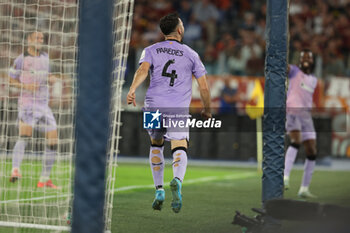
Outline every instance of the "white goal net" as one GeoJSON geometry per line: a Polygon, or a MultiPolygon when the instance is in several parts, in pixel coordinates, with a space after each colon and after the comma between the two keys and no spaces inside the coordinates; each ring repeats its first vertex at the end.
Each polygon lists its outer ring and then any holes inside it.
{"type": "MultiPolygon", "coordinates": [[[[78,52],[78,30],[79,4],[78,0],[0,0],[0,190],[0,232],[7,232],[6,229],[13,228],[15,232],[27,232],[66,231],[70,229],[69,222],[71,213],[74,173],[74,122],[76,91],[76,72],[78,52]]],[[[114,58],[113,57],[114,70],[111,76],[113,80],[113,96],[111,110],[111,131],[108,154],[105,211],[106,231],[111,231],[112,212],[115,183],[116,159],[118,149],[121,103],[121,90],[125,73],[132,18],[133,0],[115,0],[113,24],[114,58]]]]}
{"type": "MultiPolygon", "coordinates": [[[[76,1],[68,1],[52,0],[48,1],[36,0],[13,0],[11,1],[0,1],[0,79],[1,85],[0,114],[1,120],[0,127],[1,165],[0,190],[0,225],[18,228],[67,229],[67,216],[70,212],[71,197],[72,189],[74,133],[73,122],[75,103],[75,91],[78,19],[78,7],[76,1]],[[35,86],[31,91],[29,85],[35,86]]],[[[35,229],[27,232],[37,232],[35,229]]]]}
{"type": "Polygon", "coordinates": [[[109,148],[108,152],[107,163],[108,165],[107,170],[106,189],[105,210],[106,232],[111,230],[112,213],[113,209],[113,200],[115,189],[117,161],[117,157],[119,145],[119,140],[121,139],[120,132],[121,121],[122,101],[121,97],[127,61],[132,24],[133,8],[134,4],[134,0],[116,0],[114,5],[113,22],[113,43],[114,41],[113,55],[112,90],[112,98],[111,103],[109,148]]]}

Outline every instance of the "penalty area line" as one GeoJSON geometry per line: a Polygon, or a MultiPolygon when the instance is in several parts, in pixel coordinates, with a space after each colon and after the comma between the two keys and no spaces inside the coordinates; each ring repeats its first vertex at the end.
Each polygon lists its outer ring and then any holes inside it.
{"type": "MultiPolygon", "coordinates": [[[[244,172],[236,174],[223,176],[211,176],[185,180],[184,185],[190,184],[194,184],[208,182],[218,180],[235,180],[249,178],[256,176],[258,174],[255,172],[244,172]]],[[[0,204],[5,204],[22,202],[27,201],[36,201],[49,199],[60,198],[69,197],[73,195],[71,194],[64,194],[62,195],[54,195],[39,197],[29,198],[0,201],[0,204]]],[[[154,184],[151,184],[147,185],[136,185],[126,186],[114,189],[114,192],[120,192],[139,189],[143,189],[154,188],[154,184]]]]}
{"type": "MultiPolygon", "coordinates": [[[[221,176],[212,176],[199,178],[186,180],[184,182],[184,186],[188,185],[186,184],[191,184],[200,183],[218,180],[234,180],[248,178],[256,176],[256,173],[254,172],[245,172],[243,173],[235,174],[231,175],[221,176]]],[[[132,190],[139,189],[150,188],[154,188],[154,185],[152,184],[148,185],[138,185],[128,186],[117,188],[113,191],[118,192],[132,190]]]]}

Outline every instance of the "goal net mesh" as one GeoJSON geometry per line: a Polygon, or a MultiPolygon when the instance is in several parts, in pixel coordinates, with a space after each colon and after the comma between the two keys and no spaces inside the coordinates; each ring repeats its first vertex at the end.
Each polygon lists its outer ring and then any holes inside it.
{"type": "MultiPolygon", "coordinates": [[[[0,232],[7,227],[14,227],[16,232],[39,232],[38,229],[51,230],[69,230],[69,223],[72,201],[74,173],[74,138],[77,73],[76,75],[78,51],[78,34],[79,2],[75,0],[16,0],[8,1],[0,0],[0,150],[0,232]],[[31,112],[22,113],[20,101],[29,93],[23,86],[13,85],[10,80],[15,78],[10,74],[19,72],[15,61],[21,54],[27,56],[29,46],[27,35],[32,32],[42,32],[44,36],[41,52],[49,56],[49,74],[43,82],[41,77],[39,88],[45,88],[49,91],[48,108],[43,111],[34,101],[31,112]],[[47,118],[51,110],[57,127],[57,151],[49,177],[57,189],[46,187],[47,180],[44,180],[44,187],[38,187],[38,183],[41,179],[47,157],[49,140],[48,132],[52,132],[52,126],[47,118]],[[19,149],[15,149],[18,141],[25,140],[20,135],[21,114],[31,115],[30,120],[25,122],[33,127],[31,136],[25,138],[26,142],[22,161],[20,163],[20,178],[12,182],[14,158],[19,149]]],[[[132,19],[133,1],[129,0],[114,0],[113,30],[114,52],[113,60],[112,87],[113,94],[110,115],[110,138],[107,159],[106,195],[105,210],[106,231],[110,231],[116,174],[116,156],[118,152],[118,148],[121,107],[121,93],[126,66],[132,19]]],[[[19,73],[17,79],[24,82],[25,78],[19,73]]],[[[30,69],[26,71],[34,73],[38,72],[30,69]]],[[[25,58],[23,64],[26,64],[25,58]]]]}

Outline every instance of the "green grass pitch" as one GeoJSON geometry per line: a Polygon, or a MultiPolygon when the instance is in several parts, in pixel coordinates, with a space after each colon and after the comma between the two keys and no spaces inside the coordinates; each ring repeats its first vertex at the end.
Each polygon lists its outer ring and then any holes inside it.
{"type": "MultiPolygon", "coordinates": [[[[171,194],[168,185],[172,177],[171,164],[167,164],[165,171],[165,181],[166,199],[162,211],[154,211],[151,207],[154,196],[153,182],[149,165],[145,164],[138,164],[118,163],[116,185],[117,191],[114,198],[112,226],[112,232],[130,233],[139,232],[145,233],[172,232],[241,232],[240,227],[231,224],[236,209],[249,216],[253,216],[252,207],[261,207],[261,174],[256,173],[256,169],[250,168],[222,167],[211,167],[189,166],[186,175],[182,191],[183,195],[183,207],[179,214],[173,213],[170,206],[171,200],[171,194]]],[[[350,207],[350,187],[349,183],[350,171],[322,171],[316,170],[310,189],[319,197],[311,201],[336,204],[350,207]]],[[[285,198],[298,199],[296,195],[302,178],[302,170],[293,170],[290,183],[292,188],[284,193],[285,198]]],[[[35,232],[50,232],[41,230],[19,229],[6,228],[0,227],[0,233],[35,232]]],[[[1,176],[1,185],[11,185],[1,176]]],[[[21,185],[30,185],[25,182],[21,185]]]]}

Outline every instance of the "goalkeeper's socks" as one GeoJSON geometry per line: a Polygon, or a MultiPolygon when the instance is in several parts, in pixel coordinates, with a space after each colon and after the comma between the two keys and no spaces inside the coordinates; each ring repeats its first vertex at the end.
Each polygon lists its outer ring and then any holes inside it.
{"type": "Polygon", "coordinates": [[[49,177],[50,175],[51,170],[55,162],[56,156],[58,151],[54,150],[51,149],[47,147],[46,146],[45,153],[43,156],[43,165],[42,172],[41,176],[44,177],[49,177]]]}
{"type": "Polygon", "coordinates": [[[27,146],[27,138],[24,138],[20,137],[17,141],[14,147],[13,153],[12,166],[14,168],[20,168],[24,155],[26,144],[27,146]]]}
{"type": "Polygon", "coordinates": [[[163,187],[164,181],[164,154],[163,156],[164,145],[159,146],[153,145],[150,148],[149,160],[153,178],[154,182],[154,185],[157,187],[163,187]]]}
{"type": "Polygon", "coordinates": [[[172,167],[173,165],[173,176],[177,178],[182,182],[184,178],[186,172],[187,162],[187,149],[184,147],[177,147],[172,150],[173,160],[172,167]]]}
{"type": "Polygon", "coordinates": [[[302,180],[302,186],[307,187],[308,187],[311,181],[316,161],[314,160],[310,160],[306,158],[305,161],[304,168],[304,172],[302,180]]]}
{"type": "Polygon", "coordinates": [[[294,164],[294,162],[296,158],[298,151],[298,146],[291,144],[288,148],[285,157],[285,164],[284,177],[289,177],[294,164]]]}

